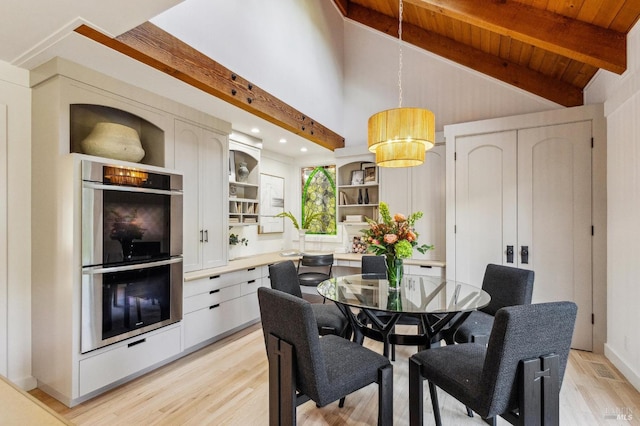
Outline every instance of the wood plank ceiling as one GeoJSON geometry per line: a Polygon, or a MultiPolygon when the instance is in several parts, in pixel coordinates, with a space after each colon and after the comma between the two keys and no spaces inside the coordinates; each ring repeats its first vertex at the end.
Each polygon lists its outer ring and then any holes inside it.
{"type": "MultiPolygon", "coordinates": [[[[403,13],[403,40],[416,46],[564,106],[583,105],[583,90],[600,68],[619,74],[626,70],[626,35],[640,17],[640,1],[636,0],[404,0],[403,13]]],[[[399,0],[333,0],[345,17],[394,37],[398,37],[399,0]]]]}

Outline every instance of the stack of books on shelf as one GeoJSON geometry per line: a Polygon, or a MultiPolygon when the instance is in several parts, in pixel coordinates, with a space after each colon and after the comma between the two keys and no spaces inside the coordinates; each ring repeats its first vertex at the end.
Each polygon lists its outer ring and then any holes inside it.
{"type": "Polygon", "coordinates": [[[229,217],[228,222],[231,223],[240,223],[240,221],[239,217],[229,217]]]}
{"type": "Polygon", "coordinates": [[[257,223],[257,219],[254,217],[245,217],[244,219],[244,223],[257,223]]]}

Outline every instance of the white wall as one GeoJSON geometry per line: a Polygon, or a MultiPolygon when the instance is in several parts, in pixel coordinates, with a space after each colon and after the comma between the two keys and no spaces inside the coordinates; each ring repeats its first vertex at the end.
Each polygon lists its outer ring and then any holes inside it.
{"type": "Polygon", "coordinates": [[[343,27],[342,18],[331,1],[303,0],[277,0],[277,8],[274,2],[261,0],[187,0],[150,21],[290,105],[337,133],[341,133],[343,125],[342,96],[342,61],[343,27]]]}
{"type": "Polygon", "coordinates": [[[621,77],[607,72],[600,72],[585,91],[589,102],[604,102],[607,121],[607,143],[608,147],[607,176],[608,205],[607,216],[608,239],[607,290],[607,342],[605,346],[605,354],[636,388],[640,390],[640,339],[637,328],[640,323],[640,311],[637,307],[637,302],[640,298],[640,287],[638,283],[640,275],[640,215],[640,119],[640,24],[636,25],[628,36],[628,69],[621,77]]]}
{"type": "Polygon", "coordinates": [[[28,72],[0,61],[0,113],[6,114],[0,122],[0,174],[0,183],[6,191],[0,190],[0,232],[0,298],[0,373],[22,387],[29,388],[34,386],[31,370],[31,232],[30,228],[31,158],[30,140],[31,136],[31,98],[28,86],[28,72]]]}

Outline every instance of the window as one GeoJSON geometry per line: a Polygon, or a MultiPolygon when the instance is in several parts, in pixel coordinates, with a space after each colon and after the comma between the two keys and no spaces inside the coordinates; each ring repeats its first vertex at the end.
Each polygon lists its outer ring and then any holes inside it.
{"type": "Polygon", "coordinates": [[[327,166],[309,167],[301,169],[302,185],[302,217],[306,218],[312,215],[318,215],[318,218],[311,223],[307,230],[307,234],[336,235],[337,230],[336,221],[336,188],[335,183],[336,173],[336,169],[335,165],[327,166]]]}

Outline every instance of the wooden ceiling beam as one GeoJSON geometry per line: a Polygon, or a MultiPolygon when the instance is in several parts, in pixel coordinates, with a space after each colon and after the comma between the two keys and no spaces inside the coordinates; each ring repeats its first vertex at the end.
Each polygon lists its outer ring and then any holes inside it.
{"type": "Polygon", "coordinates": [[[328,149],[334,150],[345,146],[344,138],[250,82],[153,24],[147,22],[115,38],[110,37],[85,25],[78,27],[76,32],[180,80],[300,136],[328,149]]]}
{"type": "MultiPolygon", "coordinates": [[[[507,61],[498,57],[431,32],[405,22],[403,26],[403,40],[416,46],[509,84],[567,107],[583,105],[583,94],[581,89],[557,79],[549,77],[518,64],[507,61]]],[[[348,18],[394,37],[398,37],[398,24],[396,19],[361,6],[350,2],[348,18]]]]}
{"type": "Polygon", "coordinates": [[[626,70],[626,35],[622,33],[573,19],[517,2],[505,2],[493,0],[403,0],[406,2],[427,10],[530,44],[563,56],[620,74],[626,70]]]}

